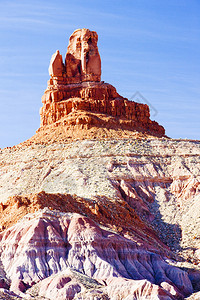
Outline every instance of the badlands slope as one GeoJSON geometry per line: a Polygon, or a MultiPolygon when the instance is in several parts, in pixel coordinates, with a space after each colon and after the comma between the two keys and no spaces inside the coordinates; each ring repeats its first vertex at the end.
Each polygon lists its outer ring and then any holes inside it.
{"type": "MultiPolygon", "coordinates": [[[[113,247],[121,247],[119,251],[125,251],[125,260],[128,265],[129,255],[135,255],[131,249],[125,250],[123,243],[133,243],[133,248],[139,247],[140,263],[147,262],[151,267],[152,263],[145,255],[159,254],[168,266],[179,266],[188,272],[190,280],[194,283],[194,288],[198,290],[200,277],[198,272],[199,260],[200,217],[199,202],[200,142],[190,141],[151,138],[147,139],[91,140],[79,140],[67,143],[21,145],[17,147],[1,150],[1,169],[0,186],[2,206],[1,210],[2,244],[2,260],[7,277],[11,282],[11,286],[16,285],[17,271],[20,267],[18,279],[26,283],[26,287],[22,291],[41,280],[66,269],[78,271],[101,282],[104,277],[121,276],[128,279],[133,271],[119,273],[111,276],[109,268],[113,267],[121,261],[119,253],[112,258],[113,247]],[[84,218],[89,224],[87,229],[75,230],[74,236],[78,234],[84,234],[83,242],[77,237],[80,243],[90,243],[90,251],[79,245],[79,250],[76,254],[81,262],[69,263],[69,256],[66,243],[72,245],[67,235],[60,232],[62,225],[51,225],[51,218],[55,218],[59,222],[64,222],[60,218],[70,218],[63,213],[71,212],[74,218],[84,218]],[[91,245],[95,241],[94,231],[90,224],[91,220],[95,221],[94,226],[103,226],[103,230],[107,230],[106,237],[109,241],[104,250],[109,253],[100,255],[111,265],[104,268],[100,276],[94,275],[89,267],[80,267],[87,258],[85,252],[97,251],[91,245]],[[53,252],[59,247],[57,261],[61,261],[60,254],[65,262],[64,266],[60,263],[56,262],[59,266],[49,266],[48,260],[55,260],[53,252]],[[43,249],[38,249],[38,239],[45,240],[43,249]],[[46,259],[43,263],[39,262],[39,268],[34,261],[46,259]],[[47,253],[52,251],[52,258],[46,258],[47,253]],[[12,252],[17,242],[16,254],[12,252]],[[43,211],[44,207],[49,207],[50,211],[43,211]],[[61,238],[63,246],[59,245],[61,238]],[[111,238],[119,240],[113,242],[111,238]],[[38,210],[37,216],[33,213],[38,210]],[[64,214],[59,215],[58,210],[64,214]],[[84,255],[78,252],[83,251],[84,255]]],[[[151,279],[145,267],[143,271],[139,268],[139,275],[131,275],[133,279],[150,279],[150,283],[160,282],[151,279]]],[[[129,260],[138,271],[138,256],[129,260]]],[[[173,282],[172,286],[177,286],[176,280],[162,278],[163,282],[173,282]]],[[[182,281],[185,289],[190,288],[188,293],[192,292],[190,283],[182,281]]],[[[92,264],[92,270],[100,269],[95,260],[92,264]]],[[[112,299],[115,287],[113,292],[107,295],[112,299]]],[[[103,250],[98,250],[95,256],[99,255],[103,250]]],[[[14,292],[21,290],[18,285],[14,292]]],[[[46,297],[53,300],[56,294],[52,294],[52,298],[46,297]]],[[[163,262],[159,262],[157,266],[162,266],[163,262]]],[[[157,275],[152,270],[153,278],[157,275]]],[[[154,299],[156,293],[150,298],[145,299],[154,299]]],[[[116,283],[118,287],[123,283],[116,283]]]]}

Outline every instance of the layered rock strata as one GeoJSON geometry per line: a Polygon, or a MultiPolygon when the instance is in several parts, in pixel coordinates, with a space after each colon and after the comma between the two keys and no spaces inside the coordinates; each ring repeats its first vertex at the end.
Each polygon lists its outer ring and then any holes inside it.
{"type": "Polygon", "coordinates": [[[42,100],[44,105],[41,111],[41,127],[34,137],[19,145],[0,151],[0,299],[47,299],[114,300],[118,299],[179,300],[188,296],[192,299],[199,299],[200,281],[200,248],[199,244],[200,234],[200,141],[172,140],[164,137],[164,128],[149,119],[149,110],[147,105],[131,102],[117,94],[115,87],[101,81],[101,61],[97,46],[97,34],[86,29],[75,31],[71,37],[64,63],[58,50],[52,57],[49,68],[50,80],[42,100]],[[198,293],[189,296],[193,291],[198,293]]]}
{"type": "Polygon", "coordinates": [[[85,29],[78,29],[71,35],[67,52],[66,54],[65,63],[63,63],[62,55],[57,51],[52,57],[50,62],[49,71],[50,79],[46,90],[42,98],[43,106],[40,111],[41,119],[41,128],[52,124],[68,126],[81,125],[104,127],[106,125],[100,121],[98,125],[92,114],[94,113],[107,115],[115,118],[115,127],[121,126],[130,130],[136,129],[140,131],[144,131],[159,136],[163,136],[165,132],[164,128],[154,121],[150,121],[150,114],[148,105],[134,102],[120,96],[112,85],[101,81],[101,61],[97,45],[98,36],[96,32],[85,29]],[[82,116],[71,118],[66,116],[71,115],[78,111],[87,112],[87,116],[82,116]]]}
{"type": "Polygon", "coordinates": [[[39,282],[38,295],[49,299],[73,299],[78,293],[85,292],[84,280],[78,280],[73,274],[73,270],[77,272],[79,279],[83,277],[90,278],[90,287],[102,289],[109,299],[115,299],[117,289],[117,295],[136,297],[139,293],[142,298],[146,296],[150,299],[182,299],[193,291],[193,289],[187,273],[166,263],[162,257],[154,253],[147,251],[136,243],[121,236],[100,228],[91,220],[86,217],[73,213],[62,213],[46,209],[33,214],[26,215],[20,222],[1,233],[0,238],[1,258],[6,276],[3,282],[10,285],[10,290],[22,296],[27,289],[39,282]]]}
{"type": "MultiPolygon", "coordinates": [[[[186,252],[186,258],[195,264],[199,262],[199,245],[200,227],[199,218],[200,164],[200,144],[196,141],[188,141],[151,138],[145,139],[88,140],[64,143],[41,144],[23,145],[10,149],[6,149],[0,152],[1,163],[0,167],[0,191],[2,204],[6,207],[9,196],[37,193],[44,191],[48,193],[74,194],[85,199],[91,199],[91,205],[95,212],[94,201],[99,206],[97,198],[101,200],[106,208],[102,210],[103,215],[99,213],[99,217],[95,221],[103,221],[106,225],[107,221],[103,216],[109,211],[110,216],[114,216],[112,222],[119,227],[125,222],[125,228],[130,225],[124,221],[133,219],[134,215],[129,216],[123,214],[119,208],[125,202],[140,215],[143,220],[154,226],[162,240],[175,250],[186,252]],[[122,224],[113,212],[114,208],[118,215],[122,216],[122,224]]],[[[138,227],[138,225],[131,221],[133,226],[138,227]]],[[[82,199],[77,205],[82,208],[81,203],[82,199]]],[[[94,219],[95,214],[89,216],[94,219]]]]}

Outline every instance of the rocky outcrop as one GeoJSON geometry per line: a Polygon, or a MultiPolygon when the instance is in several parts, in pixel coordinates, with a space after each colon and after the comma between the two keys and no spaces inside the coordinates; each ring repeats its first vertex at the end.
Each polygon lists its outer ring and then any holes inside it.
{"type": "Polygon", "coordinates": [[[20,196],[20,195],[11,197],[4,204],[0,203],[0,231],[4,230],[12,226],[24,216],[29,213],[33,213],[38,210],[47,207],[52,210],[58,210],[61,212],[74,212],[86,215],[98,223],[108,227],[118,233],[122,234],[130,235],[130,239],[135,238],[133,239],[139,243],[143,243],[143,247],[152,251],[159,251],[160,254],[170,255],[170,251],[157,237],[156,233],[145,225],[131,207],[124,201],[116,199],[113,203],[110,198],[97,196],[92,199],[83,198],[75,195],[65,194],[51,194],[43,191],[39,193],[20,196]]]}
{"type": "Polygon", "coordinates": [[[70,299],[73,299],[76,294],[83,291],[83,284],[77,283],[68,272],[68,269],[75,270],[82,274],[94,279],[97,286],[109,286],[104,290],[109,294],[110,299],[114,299],[113,295],[116,294],[116,289],[120,290],[118,294],[135,296],[135,294],[148,295],[158,297],[162,295],[168,297],[179,299],[192,293],[193,289],[187,273],[175,267],[168,265],[162,257],[155,253],[146,251],[142,246],[121,236],[102,229],[98,226],[89,218],[73,213],[62,213],[46,209],[33,214],[28,214],[15,225],[6,230],[0,234],[1,259],[6,275],[10,280],[10,290],[18,294],[23,293],[30,287],[41,281],[39,295],[52,299],[58,298],[64,300],[63,296],[70,294],[70,299]],[[58,274],[55,278],[49,277],[58,274]],[[61,277],[59,271],[63,272],[61,277]]]}
{"type": "Polygon", "coordinates": [[[110,126],[116,130],[122,127],[131,130],[145,131],[152,135],[163,136],[165,132],[164,128],[154,121],[150,121],[149,105],[134,102],[120,96],[112,85],[101,81],[101,61],[97,45],[98,38],[97,33],[86,29],[78,29],[71,35],[64,65],[61,54],[58,51],[52,56],[49,68],[49,73],[51,77],[48,82],[48,86],[42,98],[43,106],[40,111],[41,119],[41,128],[53,124],[65,126],[84,125],[90,126],[105,127],[110,126]],[[116,121],[106,124],[100,117],[97,123],[93,114],[101,114],[113,117],[116,121]],[[76,116],[76,112],[87,112],[87,116],[76,116]]]}
{"type": "Polygon", "coordinates": [[[58,49],[55,54],[53,54],[50,62],[49,69],[49,74],[51,77],[52,78],[62,78],[64,70],[64,66],[62,58],[62,56],[59,51],[58,49]]]}
{"type": "Polygon", "coordinates": [[[65,61],[66,69],[66,73],[67,83],[78,83],[88,81],[95,81],[99,82],[101,79],[101,61],[97,45],[98,37],[97,33],[88,29],[79,29],[74,31],[74,32],[70,37],[69,44],[66,55],[65,61]]]}
{"type": "Polygon", "coordinates": [[[49,74],[53,81],[54,85],[59,84],[75,84],[85,82],[101,82],[101,61],[97,45],[98,37],[97,33],[88,29],[76,29],[70,37],[69,43],[65,59],[65,65],[63,62],[62,56],[58,50],[53,55],[50,62],[49,70],[49,74]]]}
{"type": "Polygon", "coordinates": [[[172,140],[164,136],[164,128],[151,120],[148,105],[132,102],[120,96],[114,87],[101,81],[101,62],[97,45],[97,34],[86,29],[74,31],[71,37],[64,63],[59,50],[52,57],[49,68],[50,79],[42,100],[41,125],[35,136],[21,144],[0,151],[0,299],[75,299],[102,300],[131,299],[159,299],[163,300],[193,298],[199,297],[199,292],[190,297],[191,292],[200,290],[200,248],[199,244],[200,234],[200,141],[172,140]]]}

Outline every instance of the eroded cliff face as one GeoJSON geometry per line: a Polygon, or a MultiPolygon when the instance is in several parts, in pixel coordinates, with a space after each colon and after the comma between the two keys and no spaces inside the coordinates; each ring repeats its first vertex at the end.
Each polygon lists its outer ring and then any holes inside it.
{"type": "Polygon", "coordinates": [[[62,57],[58,50],[52,57],[50,62],[49,71],[50,79],[46,90],[42,98],[43,106],[40,111],[41,119],[41,126],[40,131],[46,130],[46,126],[62,126],[70,132],[70,129],[77,125],[79,126],[79,131],[85,128],[95,127],[100,128],[110,128],[116,131],[120,129],[126,129],[131,132],[136,129],[142,131],[158,136],[164,136],[165,132],[164,128],[154,121],[150,121],[149,105],[134,102],[120,96],[112,85],[101,81],[101,61],[97,45],[98,36],[96,32],[85,29],[78,29],[70,37],[69,43],[64,65],[62,57]],[[109,117],[109,122],[105,120],[109,117]]]}

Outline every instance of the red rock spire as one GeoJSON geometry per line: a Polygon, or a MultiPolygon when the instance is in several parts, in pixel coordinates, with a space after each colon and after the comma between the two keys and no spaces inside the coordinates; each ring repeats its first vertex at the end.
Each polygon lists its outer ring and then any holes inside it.
{"type": "Polygon", "coordinates": [[[67,51],[65,61],[66,67],[67,83],[77,83],[87,81],[97,81],[97,82],[101,81],[101,61],[97,45],[98,37],[97,33],[88,29],[78,29],[70,36],[69,45],[67,51]]]}
{"type": "Polygon", "coordinates": [[[110,126],[110,121],[106,124],[98,118],[98,125],[94,114],[100,114],[108,117],[112,117],[113,126],[123,129],[143,131],[153,135],[162,136],[165,134],[164,128],[154,121],[150,121],[149,105],[134,102],[120,96],[112,85],[101,81],[101,61],[97,45],[98,37],[97,33],[88,29],[77,29],[70,37],[64,64],[61,55],[58,50],[53,55],[50,62],[49,71],[50,79],[46,90],[42,98],[43,106],[40,111],[41,119],[41,127],[43,128],[47,125],[55,124],[58,125],[72,126],[80,124],[85,125],[94,125],[100,127],[110,126]],[[80,117],[81,112],[87,113],[87,117],[80,117]],[[79,112],[79,119],[77,120],[77,115],[73,112],[79,112]]]}

